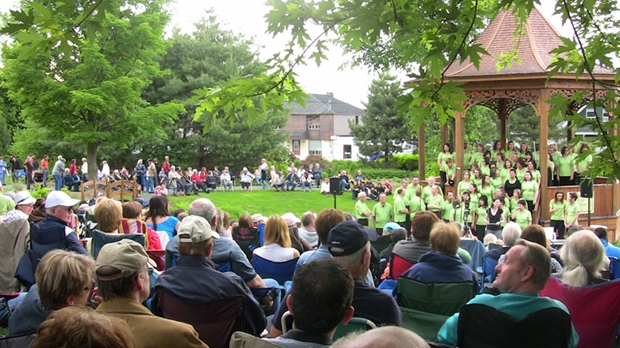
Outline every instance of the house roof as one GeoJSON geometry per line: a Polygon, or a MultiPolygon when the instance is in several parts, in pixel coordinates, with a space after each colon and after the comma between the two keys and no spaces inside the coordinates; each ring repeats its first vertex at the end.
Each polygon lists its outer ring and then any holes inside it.
{"type": "MultiPolygon", "coordinates": [[[[501,11],[479,37],[475,40],[475,44],[479,44],[490,54],[481,56],[479,70],[468,60],[461,63],[457,59],[445,74],[448,79],[485,76],[497,76],[535,74],[546,74],[552,59],[551,51],[563,44],[559,33],[537,7],[534,8],[524,26],[524,32],[520,37],[515,35],[515,26],[517,20],[511,11],[501,11]],[[518,57],[523,63],[513,62],[512,66],[497,70],[497,58],[500,54],[512,52],[517,47],[518,57]]],[[[594,72],[605,74],[614,72],[597,65],[594,72]]]]}
{"type": "Polygon", "coordinates": [[[336,98],[327,94],[308,94],[308,98],[305,99],[305,108],[295,102],[290,105],[293,109],[290,113],[300,115],[304,114],[309,115],[330,114],[345,115],[360,115],[364,113],[364,110],[336,98]]]}

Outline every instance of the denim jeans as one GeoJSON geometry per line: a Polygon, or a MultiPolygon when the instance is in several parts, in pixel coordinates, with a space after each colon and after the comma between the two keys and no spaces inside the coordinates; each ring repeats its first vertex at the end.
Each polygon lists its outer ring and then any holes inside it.
{"type": "Polygon", "coordinates": [[[286,187],[287,191],[291,189],[289,188],[292,187],[292,191],[294,191],[297,186],[298,185],[294,182],[290,182],[288,180],[286,183],[286,187]]]}
{"type": "Polygon", "coordinates": [[[147,188],[143,190],[150,193],[152,193],[155,191],[154,182],[154,177],[148,176],[147,175],[146,187],[147,188]]]}
{"type": "Polygon", "coordinates": [[[342,179],[340,183],[340,187],[341,191],[344,191],[346,189],[347,181],[343,179],[342,179]]]}
{"type": "Polygon", "coordinates": [[[63,182],[62,175],[53,175],[55,183],[55,190],[61,190],[63,185],[63,182]]]}

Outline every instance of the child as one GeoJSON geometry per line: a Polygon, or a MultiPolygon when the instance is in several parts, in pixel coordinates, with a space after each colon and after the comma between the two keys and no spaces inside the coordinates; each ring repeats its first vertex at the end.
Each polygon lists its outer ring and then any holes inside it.
{"type": "Polygon", "coordinates": [[[329,178],[324,178],[321,184],[320,190],[321,194],[326,195],[324,196],[329,196],[330,192],[330,185],[329,178]]]}

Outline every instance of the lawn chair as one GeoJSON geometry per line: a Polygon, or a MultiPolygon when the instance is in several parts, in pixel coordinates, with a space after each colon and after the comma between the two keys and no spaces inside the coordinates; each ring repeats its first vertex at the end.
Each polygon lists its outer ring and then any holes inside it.
{"type": "Polygon", "coordinates": [[[92,233],[91,249],[93,258],[96,260],[101,249],[105,244],[112,243],[119,241],[123,239],[130,239],[135,241],[144,247],[146,243],[144,235],[140,234],[109,234],[95,229],[92,233]]]}
{"type": "Polygon", "coordinates": [[[474,286],[472,282],[438,283],[425,283],[400,276],[398,280],[397,293],[398,302],[403,307],[440,315],[450,316],[459,311],[474,295],[474,286]]]}
{"type": "Polygon", "coordinates": [[[228,348],[231,336],[235,331],[242,331],[244,327],[243,322],[244,313],[243,300],[243,296],[235,296],[216,301],[205,303],[190,303],[180,299],[160,287],[157,291],[157,303],[155,304],[155,313],[166,318],[190,324],[198,333],[200,339],[212,348],[228,348]]]}
{"type": "Polygon", "coordinates": [[[399,256],[395,254],[392,254],[392,261],[390,265],[390,271],[391,275],[390,278],[394,279],[398,279],[400,275],[406,271],[410,268],[415,264],[414,262],[410,262],[399,256]]]}
{"type": "Polygon", "coordinates": [[[252,264],[256,272],[263,278],[271,278],[277,281],[280,285],[284,285],[286,281],[292,280],[293,275],[295,271],[296,265],[299,258],[295,258],[291,260],[284,262],[275,262],[267,260],[255,254],[252,260],[252,264]]]}

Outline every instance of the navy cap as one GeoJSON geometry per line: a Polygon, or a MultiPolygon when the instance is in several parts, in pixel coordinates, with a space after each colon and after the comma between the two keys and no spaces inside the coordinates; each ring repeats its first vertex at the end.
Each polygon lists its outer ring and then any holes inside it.
{"type": "Polygon", "coordinates": [[[332,256],[344,256],[352,254],[356,252],[366,245],[368,241],[373,241],[377,239],[376,231],[370,228],[366,228],[355,221],[347,220],[339,223],[331,229],[328,235],[327,246],[332,256]]]}

